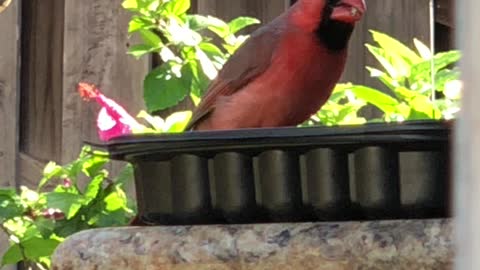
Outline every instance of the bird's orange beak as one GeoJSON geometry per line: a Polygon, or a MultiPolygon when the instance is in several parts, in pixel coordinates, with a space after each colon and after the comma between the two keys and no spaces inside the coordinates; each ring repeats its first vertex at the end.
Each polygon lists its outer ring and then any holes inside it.
{"type": "Polygon", "coordinates": [[[366,5],[365,0],[340,0],[334,7],[330,18],[335,21],[338,21],[346,23],[352,24],[360,20],[367,9],[366,5]]]}

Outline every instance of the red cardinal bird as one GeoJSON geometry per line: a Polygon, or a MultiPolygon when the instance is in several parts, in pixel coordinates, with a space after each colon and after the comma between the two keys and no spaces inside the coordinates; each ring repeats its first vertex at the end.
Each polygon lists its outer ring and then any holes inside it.
{"type": "Polygon", "coordinates": [[[206,94],[195,111],[187,129],[202,130],[218,130],[263,127],[290,126],[302,123],[318,110],[327,100],[343,72],[346,60],[348,43],[356,22],[360,20],[366,9],[365,0],[299,0],[290,9],[268,24],[258,29],[251,36],[226,63],[216,79],[210,84],[206,94]]]}
{"type": "MultiPolygon", "coordinates": [[[[306,120],[326,102],[343,71],[346,62],[348,42],[353,31],[355,22],[359,21],[366,10],[365,0],[300,0],[285,13],[255,32],[251,36],[226,63],[216,79],[210,85],[206,94],[197,108],[187,129],[202,130],[213,130],[296,125],[306,120]]],[[[146,225],[137,216],[129,225],[146,225]]]]}

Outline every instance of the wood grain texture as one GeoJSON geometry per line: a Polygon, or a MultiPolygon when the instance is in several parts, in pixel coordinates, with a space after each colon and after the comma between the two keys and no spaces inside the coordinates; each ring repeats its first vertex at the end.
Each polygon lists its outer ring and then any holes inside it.
{"type": "Polygon", "coordinates": [[[46,160],[58,160],[60,156],[61,145],[57,142],[61,142],[62,96],[63,30],[64,1],[48,0],[29,0],[29,4],[23,5],[22,16],[22,82],[21,113],[22,117],[21,126],[20,150],[36,159],[46,160]]]}
{"type": "Polygon", "coordinates": [[[84,140],[96,141],[97,137],[95,125],[96,114],[100,108],[96,105],[83,102],[76,92],[76,86],[79,81],[87,81],[97,84],[106,94],[124,105],[129,112],[135,114],[143,107],[142,88],[143,80],[148,68],[148,59],[140,61],[125,54],[130,42],[127,35],[127,28],[130,15],[122,8],[119,2],[88,0],[84,1],[66,0],[65,5],[64,62],[62,128],[62,135],[61,142],[62,148],[61,161],[66,162],[77,156],[84,140]]]}
{"type": "Polygon", "coordinates": [[[454,13],[455,15],[455,6],[456,0],[436,0],[435,2],[436,12],[436,16],[435,20],[439,23],[449,27],[454,28],[455,26],[454,13]]]}
{"type": "Polygon", "coordinates": [[[18,167],[17,184],[32,187],[36,187],[43,176],[42,172],[46,164],[44,161],[38,160],[29,155],[23,153],[19,153],[18,162],[18,167]]]}
{"type": "Polygon", "coordinates": [[[289,0],[238,0],[234,1],[216,0],[197,0],[198,12],[201,14],[213,15],[225,20],[230,20],[239,16],[251,16],[259,19],[264,23],[268,22],[286,10],[289,5],[289,0]]]}
{"type": "Polygon", "coordinates": [[[18,121],[19,113],[18,109],[19,85],[18,75],[19,73],[19,37],[18,33],[19,29],[19,7],[17,2],[13,2],[4,12],[0,14],[0,32],[2,36],[0,44],[0,139],[0,186],[15,186],[16,168],[16,162],[18,151],[18,121]]]}
{"type": "MultiPolygon", "coordinates": [[[[0,31],[1,35],[0,50],[0,148],[0,187],[10,186],[15,187],[15,182],[17,170],[18,138],[18,116],[19,118],[18,105],[19,81],[18,79],[19,67],[18,59],[19,55],[19,23],[20,9],[17,1],[13,1],[0,15],[0,31]]],[[[8,247],[8,239],[0,232],[0,254],[3,254],[8,247]]],[[[4,269],[14,269],[14,267],[8,267],[4,269]]]]}

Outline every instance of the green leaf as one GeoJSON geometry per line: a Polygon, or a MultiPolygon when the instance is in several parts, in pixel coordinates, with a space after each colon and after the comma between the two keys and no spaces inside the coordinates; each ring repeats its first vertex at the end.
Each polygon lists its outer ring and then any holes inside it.
{"type": "MultiPolygon", "coordinates": [[[[461,52],[456,50],[447,52],[439,53],[434,56],[434,63],[435,69],[434,71],[435,73],[442,69],[443,69],[457,62],[461,59],[461,52]]],[[[417,81],[419,80],[430,81],[431,67],[431,60],[427,60],[419,63],[413,66],[412,69],[410,79],[411,82],[417,81]]]]}
{"type": "Polygon", "coordinates": [[[115,183],[119,185],[124,185],[133,180],[134,176],[134,172],[133,167],[131,164],[126,164],[124,168],[120,171],[115,180],[115,183]]]}
{"type": "Polygon", "coordinates": [[[60,243],[60,241],[54,239],[32,238],[21,243],[24,249],[24,250],[26,257],[34,261],[41,257],[50,256],[52,255],[56,248],[60,243]]]}
{"type": "Polygon", "coordinates": [[[416,48],[423,60],[427,60],[431,59],[432,55],[431,49],[429,48],[423,43],[419,40],[415,38],[414,41],[415,46],[416,48]]]}
{"type": "Polygon", "coordinates": [[[434,106],[431,101],[425,96],[418,96],[413,99],[412,100],[409,104],[412,109],[411,115],[410,115],[408,120],[413,120],[434,119],[440,119],[442,115],[442,113],[436,108],[434,106]]]}
{"type": "Polygon", "coordinates": [[[411,65],[422,61],[421,57],[419,56],[412,50],[403,44],[399,41],[393,38],[386,34],[371,30],[372,36],[374,40],[378,43],[380,47],[389,52],[395,53],[397,55],[401,57],[405,60],[411,65]]]}
{"type": "Polygon", "coordinates": [[[99,174],[90,181],[86,189],[85,195],[85,199],[83,202],[84,206],[88,204],[96,198],[99,193],[100,190],[105,179],[105,175],[99,174]]]}
{"type": "Polygon", "coordinates": [[[196,14],[191,14],[193,15],[187,15],[187,23],[191,30],[192,29],[194,31],[199,31],[204,29],[208,27],[209,25],[208,20],[210,19],[206,16],[204,16],[196,14]]]}
{"type": "Polygon", "coordinates": [[[124,2],[123,0],[122,7],[125,9],[132,11],[137,11],[139,10],[141,6],[140,7],[139,2],[142,0],[125,0],[124,2]]]}
{"type": "Polygon", "coordinates": [[[404,87],[397,87],[395,90],[396,95],[402,100],[408,102],[414,98],[418,96],[421,96],[422,94],[415,91],[413,91],[404,87]]]}
{"type": "Polygon", "coordinates": [[[2,266],[14,264],[16,264],[21,261],[23,260],[23,258],[19,244],[13,244],[5,253],[3,256],[2,261],[2,266]]]}
{"type": "Polygon", "coordinates": [[[457,69],[444,69],[439,71],[436,75],[436,89],[439,91],[444,91],[445,89],[446,84],[453,81],[459,80],[461,75],[459,70],[457,69]]]}
{"type": "Polygon", "coordinates": [[[3,188],[1,189],[0,190],[0,220],[3,219],[5,220],[13,218],[17,216],[20,216],[23,212],[24,211],[22,205],[20,204],[19,197],[16,193],[16,189],[3,188]]]}
{"type": "Polygon", "coordinates": [[[260,24],[260,21],[257,19],[249,17],[237,17],[228,23],[229,29],[230,34],[235,34],[241,30],[249,26],[257,24],[260,24]]]}
{"type": "Polygon", "coordinates": [[[371,77],[379,79],[381,82],[391,90],[394,91],[397,86],[398,88],[398,82],[393,79],[387,74],[377,69],[369,67],[367,67],[367,69],[370,73],[370,75],[371,77]]]}
{"type": "Polygon", "coordinates": [[[83,196],[77,194],[69,193],[65,193],[52,192],[44,194],[47,200],[47,208],[59,209],[66,214],[67,218],[68,219],[72,218],[77,213],[81,206],[83,202],[83,196]]]}
{"type": "Polygon", "coordinates": [[[202,42],[202,36],[198,33],[196,32],[184,25],[180,25],[176,20],[171,19],[167,28],[167,32],[168,31],[171,38],[171,40],[175,45],[179,45],[183,44],[187,46],[196,46],[202,42]]]}
{"type": "Polygon", "coordinates": [[[81,172],[82,172],[83,164],[85,162],[91,158],[91,155],[89,154],[90,148],[88,147],[84,147],[78,158],[72,162],[64,166],[65,173],[66,173],[68,177],[75,181],[81,172]]]}
{"type": "Polygon", "coordinates": [[[380,91],[366,86],[355,85],[350,89],[355,95],[355,96],[375,106],[381,110],[386,113],[394,113],[396,110],[396,108],[399,104],[399,102],[390,96],[385,94],[380,91]]]}
{"type": "Polygon", "coordinates": [[[208,56],[198,47],[195,49],[197,58],[199,61],[201,65],[203,71],[206,76],[211,80],[215,79],[217,77],[218,73],[218,72],[214,65],[208,56]]]}
{"type": "Polygon", "coordinates": [[[77,215],[72,218],[73,219],[68,220],[64,220],[56,221],[56,223],[55,234],[61,237],[67,237],[73,234],[86,229],[89,229],[90,227],[84,219],[85,218],[81,215],[77,215]]]}
{"type": "Polygon", "coordinates": [[[187,96],[190,90],[191,84],[191,72],[186,72],[185,68],[181,68],[181,74],[176,74],[173,69],[172,63],[165,63],[148,74],[144,82],[144,99],[146,103],[146,106],[149,112],[153,112],[165,109],[173,106],[177,104],[187,96]]]}
{"type": "Polygon", "coordinates": [[[89,221],[99,227],[105,227],[122,226],[127,225],[128,222],[130,218],[127,216],[125,211],[121,209],[115,211],[106,213],[101,213],[94,218],[93,220],[89,221]]]}
{"type": "Polygon", "coordinates": [[[116,191],[115,191],[106,196],[104,200],[106,204],[105,210],[112,212],[117,210],[126,208],[127,200],[125,193],[120,189],[117,186],[116,191]]]}
{"type": "Polygon", "coordinates": [[[151,126],[155,129],[155,131],[161,132],[163,131],[163,127],[165,123],[165,122],[161,117],[157,116],[153,116],[147,113],[147,112],[143,110],[138,113],[137,118],[140,118],[145,120],[151,126]]]}
{"type": "Polygon", "coordinates": [[[370,52],[377,60],[387,72],[391,78],[397,79],[400,75],[400,73],[389,60],[388,60],[384,50],[380,48],[373,46],[367,44],[366,46],[367,48],[370,52]]]}
{"type": "Polygon", "coordinates": [[[211,16],[207,16],[208,20],[207,22],[208,26],[207,28],[211,31],[218,35],[219,37],[224,38],[228,36],[230,32],[229,25],[220,19],[211,16]]]}
{"type": "Polygon", "coordinates": [[[145,44],[151,46],[149,47],[157,48],[161,47],[162,43],[162,42],[159,36],[153,32],[149,30],[144,29],[140,29],[139,32],[142,39],[145,43],[145,44]]]}
{"type": "Polygon", "coordinates": [[[38,190],[40,190],[46,184],[51,180],[56,177],[60,177],[64,173],[63,168],[55,163],[56,162],[50,161],[44,168],[43,173],[43,177],[40,182],[38,186],[38,190]]]}
{"type": "Polygon", "coordinates": [[[129,54],[137,58],[137,59],[145,55],[153,52],[157,50],[159,48],[157,47],[152,47],[151,45],[143,44],[139,44],[129,47],[128,52],[128,54],[129,54]]]}
{"type": "Polygon", "coordinates": [[[35,226],[38,231],[39,231],[41,236],[44,238],[49,238],[52,234],[55,227],[55,221],[54,221],[50,219],[39,217],[37,217],[34,221],[35,226]]]}
{"type": "Polygon", "coordinates": [[[164,131],[173,133],[178,132],[183,132],[185,128],[190,120],[192,116],[192,112],[190,111],[186,111],[182,112],[178,112],[174,113],[167,117],[165,122],[164,131]]]}
{"type": "Polygon", "coordinates": [[[155,27],[154,21],[146,18],[144,17],[140,17],[136,16],[132,18],[132,19],[129,23],[128,33],[133,33],[138,31],[142,29],[149,29],[155,27]]]}
{"type": "Polygon", "coordinates": [[[224,59],[225,57],[224,53],[215,45],[213,43],[207,42],[203,42],[199,44],[199,48],[205,53],[207,54],[209,58],[214,59],[224,59]]]}
{"type": "Polygon", "coordinates": [[[93,177],[100,173],[104,173],[102,171],[105,166],[109,161],[109,159],[105,157],[99,156],[92,156],[82,164],[82,171],[85,175],[89,177],[93,177]]]}
{"type": "Polygon", "coordinates": [[[178,16],[183,14],[187,12],[189,9],[191,5],[191,4],[190,0],[170,0],[170,1],[166,3],[164,7],[166,11],[167,11],[171,14],[178,16]]]}

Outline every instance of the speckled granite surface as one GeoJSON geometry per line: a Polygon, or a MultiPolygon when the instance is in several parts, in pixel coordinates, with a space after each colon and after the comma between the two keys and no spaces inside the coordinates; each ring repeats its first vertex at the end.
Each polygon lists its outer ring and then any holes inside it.
{"type": "Polygon", "coordinates": [[[417,221],[399,221],[330,223],[270,224],[220,226],[116,228],[87,231],[72,236],[57,249],[53,261],[53,270],[121,269],[126,270],[193,270],[288,269],[319,269],[323,270],[352,269],[406,269],[439,270],[452,268],[453,252],[452,221],[448,220],[421,220],[417,221]]]}

